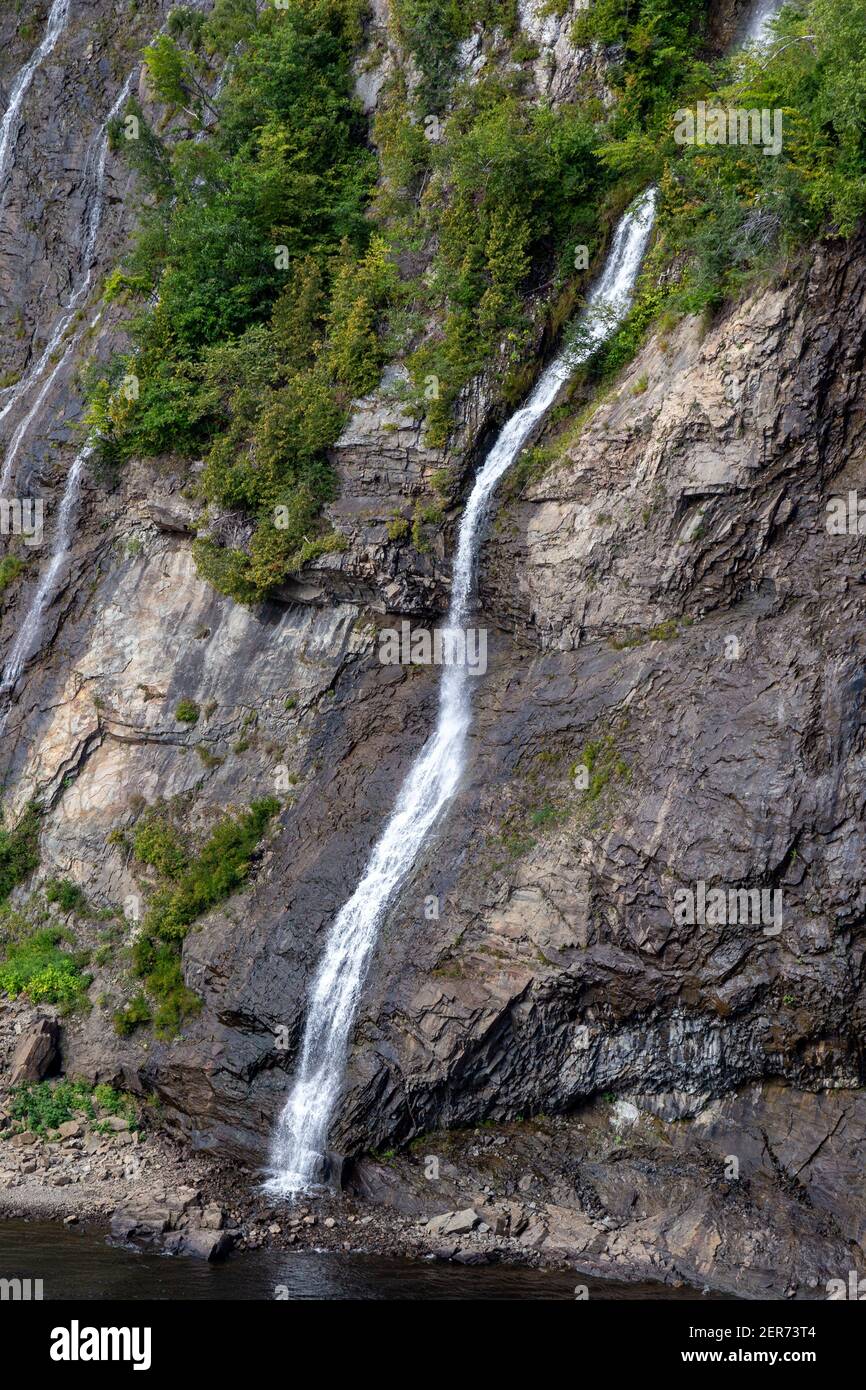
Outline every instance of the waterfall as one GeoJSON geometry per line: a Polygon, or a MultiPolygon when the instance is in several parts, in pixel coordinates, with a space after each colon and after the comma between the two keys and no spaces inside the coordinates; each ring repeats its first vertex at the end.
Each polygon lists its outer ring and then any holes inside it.
{"type": "MultiPolygon", "coordinates": [[[[137,65],[128,75],[105,119],[89,143],[83,166],[84,186],[86,206],[85,231],[79,265],[79,278],[38,360],[13,387],[9,398],[0,409],[0,424],[39,378],[58,351],[81,306],[85,301],[92,284],[96,244],[105,204],[106,169],[109,141],[109,127],[127,101],[138,69],[137,65]]],[[[75,334],[56,360],[10,439],[0,474],[0,495],[4,495],[13,481],[13,469],[23,441],[54,383],[66,365],[77,343],[75,334]]]]}
{"type": "MultiPolygon", "coordinates": [[[[0,424],[12,412],[54,359],[51,369],[9,441],[0,474],[0,496],[5,495],[13,480],[13,470],[22,444],[54,383],[63,371],[78,344],[78,335],[73,335],[58,358],[58,352],[92,286],[96,245],[105,205],[106,169],[109,146],[109,128],[128,100],[141,64],[137,63],[128,74],[110,110],[88,144],[83,165],[83,179],[85,207],[85,231],[79,263],[79,277],[38,359],[9,391],[8,398],[0,409],[0,424]]],[[[193,0],[193,7],[200,7],[206,0],[193,0]]],[[[167,28],[164,23],[158,33],[163,34],[167,28]]],[[[225,78],[221,74],[219,86],[225,78]]]]}
{"type": "MultiPolygon", "coordinates": [[[[13,396],[0,411],[0,423],[31,383],[38,380],[49,360],[59,347],[79,307],[91,288],[97,239],[103,215],[110,124],[118,115],[127,101],[140,66],[136,64],[126,78],[107,116],[88,145],[83,168],[85,192],[86,218],[78,282],[38,362],[15,387],[13,396]]],[[[55,593],[59,577],[69,554],[72,526],[86,465],[94,450],[94,445],[89,439],[77,453],[68,471],[52,543],[51,557],[32,598],[0,677],[0,694],[10,693],[39,642],[44,614],[55,593]]],[[[0,496],[5,495],[20,447],[52,386],[77,346],[78,336],[74,335],[40,387],[27,413],[19,423],[10,441],[0,476],[0,496]]],[[[93,330],[101,319],[101,309],[87,326],[93,330]]],[[[0,733],[4,731],[9,709],[0,716],[0,733]]]]}
{"type": "Polygon", "coordinates": [[[15,141],[19,132],[18,120],[24,100],[37,70],[45,59],[51,54],[68,21],[70,0],[53,0],[42,41],[17,76],[13,85],[8,106],[0,123],[0,211],[4,205],[7,182],[7,173],[15,141]]]}
{"type": "Polygon", "coordinates": [[[749,44],[764,44],[769,36],[769,26],[778,14],[781,7],[778,0],[761,0],[751,12],[743,34],[743,42],[749,44]]]}
{"type": "MultiPolygon", "coordinates": [[[[55,530],[51,560],[42,575],[35,594],[21,625],[0,679],[0,693],[5,693],[12,689],[39,639],[43,614],[54,592],[58,577],[69,552],[73,519],[85,466],[93,450],[93,445],[87,442],[76,456],[69,470],[55,530]]],[[[0,732],[5,728],[6,714],[0,717],[0,732]]]]}
{"type": "MultiPolygon", "coordinates": [[[[392,814],[371,855],[359,884],[332,924],[310,994],[299,1067],[273,1141],[269,1190],[287,1194],[308,1188],[321,1176],[329,1126],[340,1093],[350,1034],[363,981],[384,915],[411,871],[421,847],[457,789],[464,768],[466,739],[471,720],[470,675],[465,663],[443,668],[436,728],[407,775],[392,814]]],[[[460,522],[446,632],[464,628],[473,606],[475,567],[489,505],[495,487],[560,392],[574,368],[610,336],[626,314],[654,221],[656,193],[652,188],[642,195],[620,221],[602,274],[591,291],[581,321],[579,345],[557,357],[543,373],[527,401],[505,424],[479,471],[460,522]]]]}

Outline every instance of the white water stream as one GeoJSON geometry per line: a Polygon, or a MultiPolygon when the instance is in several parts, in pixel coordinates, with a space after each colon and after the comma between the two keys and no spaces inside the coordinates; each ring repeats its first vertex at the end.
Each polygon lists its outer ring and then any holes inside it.
{"type": "MultiPolygon", "coordinates": [[[[87,442],[77,454],[69,471],[54,533],[52,556],[42,575],[30,605],[20,627],[0,679],[0,695],[12,689],[39,640],[44,612],[54,592],[58,577],[69,553],[73,520],[82,478],[86,464],[93,451],[93,446],[87,442]]],[[[5,727],[6,717],[4,713],[0,718],[0,734],[5,727]]]]}
{"type": "MultiPolygon", "coordinates": [[[[352,895],[331,925],[309,999],[300,1063],[273,1141],[269,1190],[288,1194],[310,1187],[321,1174],[329,1127],[342,1085],[349,1036],[366,970],[386,911],[413,868],[418,852],[455,793],[465,765],[466,740],[471,720],[470,673],[465,664],[446,665],[440,685],[438,717],[435,730],[408,773],[391,816],[352,895]]],[[[591,291],[582,319],[579,347],[558,357],[545,370],[525,404],[505,424],[481,467],[460,520],[447,629],[464,629],[473,607],[475,567],[490,500],[496,486],[556,398],[576,366],[609,337],[626,314],[654,220],[656,193],[652,188],[639,198],[620,221],[602,274],[591,291]]]]}
{"type": "Polygon", "coordinates": [[[66,365],[77,343],[78,335],[73,333],[62,352],[61,347],[92,287],[96,244],[105,204],[106,168],[109,143],[109,126],[126,104],[138,70],[137,66],[128,76],[104,121],[92,138],[86,152],[83,169],[86,215],[78,280],[39,357],[16,384],[0,411],[0,424],[21,401],[53,360],[52,366],[10,438],[0,473],[0,495],[5,495],[14,481],[13,470],[25,437],[52,387],[66,365]]]}
{"type": "Polygon", "coordinates": [[[0,211],[4,204],[7,185],[7,176],[19,130],[19,122],[22,106],[35,74],[43,62],[49,57],[66,27],[69,14],[70,0],[53,0],[42,40],[18,74],[12,86],[8,105],[0,123],[0,211]]]}
{"type": "MultiPolygon", "coordinates": [[[[355,891],[333,921],[310,992],[299,1064],[272,1142],[267,1190],[287,1195],[310,1189],[325,1175],[328,1132],[342,1086],[350,1034],[365,976],[384,916],[413,867],[420,848],[454,795],[464,768],[466,739],[471,719],[469,672],[465,665],[446,666],[441,682],[437,726],[407,775],[396,804],[355,891]]],[[[448,623],[449,630],[463,627],[471,612],[476,559],[491,495],[536,425],[549,409],[570,373],[613,333],[627,311],[655,218],[656,190],[652,187],[638,199],[620,222],[604,268],[578,324],[577,348],[555,360],[544,372],[524,406],[504,426],[478,474],[460,523],[448,623]]],[[[746,43],[764,43],[770,23],[780,8],[779,0],[759,0],[743,36],[746,43]]]]}
{"type": "Polygon", "coordinates": [[[743,42],[751,44],[763,44],[769,38],[769,26],[778,14],[781,7],[780,0],[760,0],[751,13],[743,34],[743,42]]]}
{"type": "MultiPolygon", "coordinates": [[[[12,480],[14,465],[28,431],[50,391],[77,346],[79,333],[72,333],[63,352],[56,356],[92,286],[97,242],[105,204],[106,168],[109,146],[109,127],[127,102],[141,65],[137,63],[125,80],[103,122],[88,144],[83,167],[86,215],[78,281],[38,360],[18,383],[0,411],[0,423],[39,378],[52,358],[56,358],[9,441],[0,476],[0,496],[5,496],[12,480]]],[[[70,550],[73,521],[86,465],[95,448],[88,440],[77,453],[67,473],[62,500],[53,533],[51,559],[42,574],[0,676],[0,695],[10,693],[37,646],[41,635],[44,614],[55,593],[57,583],[70,550]]],[[[101,318],[101,309],[89,323],[88,330],[95,328],[101,318]]],[[[8,710],[0,718],[0,734],[5,727],[8,710]]]]}

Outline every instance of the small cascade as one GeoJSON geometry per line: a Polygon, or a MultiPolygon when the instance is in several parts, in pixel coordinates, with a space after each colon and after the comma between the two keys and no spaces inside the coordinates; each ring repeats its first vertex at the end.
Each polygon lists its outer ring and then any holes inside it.
{"type": "MultiPolygon", "coordinates": [[[[69,470],[53,539],[52,557],[41,576],[38,586],[20,627],[14,644],[0,678],[0,695],[13,689],[27,661],[37,647],[41,633],[43,615],[56,590],[58,579],[69,554],[73,523],[86,464],[93,451],[93,446],[88,442],[77,454],[69,470]]],[[[5,714],[0,720],[0,732],[5,725],[5,714]]]]}

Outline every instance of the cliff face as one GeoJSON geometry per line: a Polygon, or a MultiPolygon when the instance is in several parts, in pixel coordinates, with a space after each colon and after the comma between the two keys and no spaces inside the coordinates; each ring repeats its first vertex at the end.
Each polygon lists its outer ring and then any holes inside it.
{"type": "MultiPolygon", "coordinates": [[[[352,1156],[445,1127],[564,1111],[607,1091],[670,1123],[700,1117],[676,1132],[680,1149],[734,1116],[760,1169],[762,1125],[781,1135],[803,1123],[818,1150],[834,1135],[800,1239],[834,1218],[833,1250],[859,1238],[850,1190],[853,1128],[839,1123],[859,1098],[864,1030],[862,837],[864,537],[826,531],[827,498],[857,488],[864,442],[864,243],[825,244],[710,325],[692,318],[650,341],[589,414],[578,399],[560,417],[546,470],[521,488],[506,481],[481,559],[479,625],[488,628],[490,668],[476,686],[470,758],[463,785],[390,917],[366,981],[333,1147],[352,1156]],[[700,885],[781,893],[780,919],[747,923],[677,920],[678,893],[700,885]]],[[[17,687],[3,738],[4,808],[15,816],[35,797],[44,805],[40,869],[18,898],[54,874],[80,882],[94,906],[140,905],[142,887],[125,849],[107,838],[156,803],[183,797],[185,824],[197,835],[224,810],[289,785],[287,803],[243,893],[205,918],[184,944],[184,976],[204,1004],[178,1040],[116,1036],[110,1013],[125,987],[123,952],[96,971],[92,1012],[63,1021],[65,1070],[156,1092],[169,1123],[202,1147],[259,1163],[295,1063],[307,988],[328,923],[352,890],[413,757],[431,729],[438,671],[381,664],[376,631],[404,617],[435,623],[447,603],[450,529],[425,554],[387,535],[387,519],[445,459],[467,476],[493,420],[483,381],[465,399],[461,427],[446,458],[377,398],[360,402],[334,453],[341,488],[332,513],[351,540],[346,553],[321,557],[272,603],[246,610],[200,581],[191,557],[194,515],[171,462],[132,465],[114,493],[87,481],[67,579],[47,615],[42,647],[17,687]],[[181,698],[203,711],[194,727],[174,716],[181,698]]],[[[0,274],[7,369],[25,372],[75,281],[85,144],[125,78],[130,53],[160,24],[156,6],[139,5],[133,25],[98,0],[82,5],[28,100],[9,190],[0,274]]],[[[75,374],[94,341],[83,337],[36,419],[25,457],[54,501],[68,461],[75,374]]],[[[567,43],[568,26],[524,6],[521,22],[539,46],[539,95],[567,90],[585,62],[567,43]]],[[[112,164],[97,266],[106,271],[135,214],[128,177],[112,164]]],[[[2,639],[8,650],[33,588],[27,577],[3,610],[2,639]]],[[[372,109],[378,74],[401,59],[391,50],[377,68],[362,64],[358,91],[372,109]]],[[[22,61],[9,18],[0,30],[5,85],[22,61]]],[[[812,1161],[795,1145],[771,1164],[773,1182],[812,1161]]]]}

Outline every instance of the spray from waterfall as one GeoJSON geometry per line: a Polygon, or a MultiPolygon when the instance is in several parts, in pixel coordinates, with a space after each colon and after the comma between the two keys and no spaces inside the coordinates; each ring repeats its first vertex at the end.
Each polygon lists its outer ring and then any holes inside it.
{"type": "MultiPolygon", "coordinates": [[[[328,1131],[341,1088],[350,1033],[362,984],[385,912],[413,868],[420,849],[457,789],[464,768],[466,741],[471,719],[470,675],[466,663],[446,666],[440,687],[437,727],[408,773],[391,816],[352,895],[333,922],[311,990],[299,1066],[272,1145],[270,1191],[290,1194],[308,1187],[322,1177],[328,1131]]],[[[573,372],[620,324],[627,311],[654,221],[656,192],[651,188],[639,198],[618,225],[602,275],[589,294],[578,345],[557,357],[543,373],[527,401],[505,424],[479,471],[461,519],[454,564],[447,634],[465,626],[473,604],[475,567],[490,500],[496,486],[573,372]]]]}

